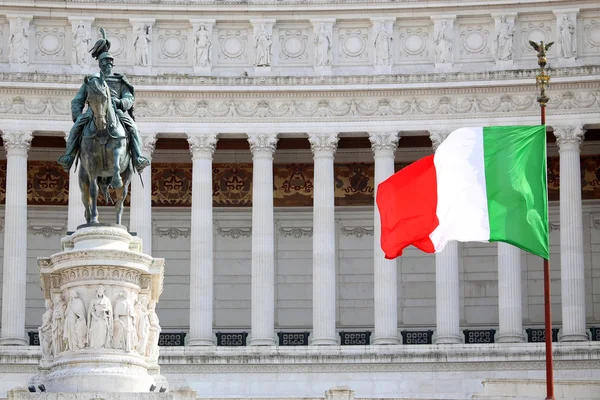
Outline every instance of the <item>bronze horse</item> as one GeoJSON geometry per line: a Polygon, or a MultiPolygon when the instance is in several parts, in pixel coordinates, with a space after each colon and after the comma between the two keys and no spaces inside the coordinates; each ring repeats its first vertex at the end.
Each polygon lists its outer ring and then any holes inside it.
{"type": "Polygon", "coordinates": [[[124,200],[127,195],[133,171],[126,133],[115,112],[116,108],[113,101],[107,84],[102,77],[90,76],[85,79],[87,94],[87,104],[92,112],[93,116],[84,128],[79,153],[81,164],[79,171],[79,180],[87,223],[98,223],[97,198],[100,189],[107,200],[112,201],[109,192],[109,188],[114,188],[116,193],[115,209],[116,215],[116,223],[121,224],[124,200]]]}

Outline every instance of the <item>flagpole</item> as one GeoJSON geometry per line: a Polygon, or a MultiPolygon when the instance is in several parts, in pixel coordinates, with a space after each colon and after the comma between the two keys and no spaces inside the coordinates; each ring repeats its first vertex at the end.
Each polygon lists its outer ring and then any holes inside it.
{"type": "MultiPolygon", "coordinates": [[[[554,391],[553,364],[552,337],[551,297],[550,288],[550,269],[549,260],[543,258],[544,278],[544,296],[545,318],[545,338],[546,360],[546,387],[547,391],[546,400],[555,400],[554,391]]],[[[550,77],[545,71],[545,67],[547,62],[546,55],[546,51],[552,46],[553,42],[546,44],[542,41],[538,44],[530,40],[531,47],[537,51],[538,61],[540,68],[540,72],[536,77],[536,84],[540,89],[540,93],[537,100],[540,105],[541,117],[541,124],[546,125],[546,105],[549,100],[545,90],[550,81],[550,77]]]]}

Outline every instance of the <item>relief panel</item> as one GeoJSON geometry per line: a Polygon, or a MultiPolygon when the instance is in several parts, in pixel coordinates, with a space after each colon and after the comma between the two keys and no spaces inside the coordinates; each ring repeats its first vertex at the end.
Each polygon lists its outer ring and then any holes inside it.
{"type": "Polygon", "coordinates": [[[190,47],[188,43],[190,33],[188,27],[183,25],[171,25],[167,26],[159,25],[154,28],[154,51],[156,60],[154,61],[159,66],[190,66],[190,47]]]}
{"type": "Polygon", "coordinates": [[[107,38],[111,43],[111,47],[110,52],[115,59],[115,65],[123,66],[124,64],[129,64],[128,57],[128,45],[130,42],[132,33],[130,26],[123,24],[108,23],[104,21],[96,21],[92,26],[92,36],[94,42],[102,37],[99,30],[99,27],[103,27],[106,32],[107,38]]]}
{"type": "MultiPolygon", "coordinates": [[[[555,19],[553,15],[545,15],[536,18],[532,17],[527,17],[523,18],[517,17],[516,28],[516,43],[515,45],[517,58],[522,59],[536,59],[536,53],[529,44],[530,40],[537,42],[543,41],[546,42],[555,41],[554,31],[556,23],[555,19]]],[[[549,59],[556,59],[556,45],[549,50],[548,55],[549,59]]]]}
{"type": "Polygon", "coordinates": [[[334,64],[349,65],[372,65],[371,59],[374,45],[371,42],[371,27],[353,24],[334,24],[333,61],[334,64]]]}
{"type": "Polygon", "coordinates": [[[312,54],[311,43],[309,39],[311,31],[309,26],[301,25],[287,25],[277,26],[274,27],[273,42],[273,53],[275,57],[275,64],[283,66],[311,66],[311,61],[310,54],[312,54]]]}
{"type": "Polygon", "coordinates": [[[494,39],[494,34],[495,30],[493,21],[490,19],[478,19],[480,20],[460,21],[458,25],[457,43],[456,41],[457,51],[456,56],[458,61],[494,61],[493,55],[494,39]]]}
{"type": "MultiPolygon", "coordinates": [[[[66,38],[67,27],[58,20],[34,20],[30,27],[30,47],[31,51],[30,58],[31,63],[37,62],[47,64],[67,64],[66,49],[66,38]]],[[[71,29],[69,25],[68,33],[71,29]]]]}
{"type": "Polygon", "coordinates": [[[250,65],[253,54],[251,35],[251,30],[246,26],[230,26],[224,27],[217,25],[215,29],[218,40],[218,47],[216,60],[216,64],[220,66],[239,65],[250,65]]]}
{"type": "Polygon", "coordinates": [[[583,43],[582,54],[592,54],[597,55],[600,51],[600,15],[592,17],[586,17],[580,22],[578,22],[578,30],[580,31],[583,26],[582,39],[578,38],[578,43],[583,43]]]}
{"type": "Polygon", "coordinates": [[[404,64],[428,63],[433,62],[434,53],[431,49],[432,34],[433,24],[429,21],[411,21],[411,25],[406,25],[403,20],[401,23],[396,23],[394,27],[394,40],[392,43],[394,54],[394,59],[397,63],[404,64]]]}

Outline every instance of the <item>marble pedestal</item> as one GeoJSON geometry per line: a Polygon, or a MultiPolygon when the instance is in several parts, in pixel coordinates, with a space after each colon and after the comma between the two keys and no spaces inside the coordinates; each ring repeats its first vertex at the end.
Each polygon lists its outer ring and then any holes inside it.
{"type": "Polygon", "coordinates": [[[43,357],[39,367],[40,373],[31,380],[36,386],[43,383],[48,392],[148,392],[151,385],[166,387],[166,380],[160,376],[158,364],[158,340],[160,329],[157,316],[154,311],[163,287],[164,259],[156,259],[141,252],[141,241],[129,234],[123,226],[84,225],[62,240],[63,251],[46,258],[38,258],[42,286],[47,308],[39,331],[43,357]]]}

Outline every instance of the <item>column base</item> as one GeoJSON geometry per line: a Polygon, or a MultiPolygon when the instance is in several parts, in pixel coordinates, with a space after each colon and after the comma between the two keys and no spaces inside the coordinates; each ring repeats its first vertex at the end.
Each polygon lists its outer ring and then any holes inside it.
{"type": "Polygon", "coordinates": [[[213,346],[215,345],[215,341],[211,339],[201,338],[195,338],[193,339],[189,339],[186,345],[187,346],[213,346]]]}
{"type": "Polygon", "coordinates": [[[591,340],[587,334],[588,333],[573,333],[563,334],[561,329],[558,334],[558,341],[561,342],[583,342],[591,340]]]}
{"type": "Polygon", "coordinates": [[[249,341],[249,346],[275,346],[277,345],[277,341],[273,338],[251,338],[249,341]]]}
{"type": "Polygon", "coordinates": [[[433,339],[433,344],[463,344],[464,340],[462,336],[458,335],[442,335],[438,336],[437,334],[434,334],[433,339]]]}
{"type": "Polygon", "coordinates": [[[396,345],[400,344],[400,339],[397,337],[375,337],[372,342],[373,345],[396,345]]]}
{"type": "Polygon", "coordinates": [[[506,333],[504,334],[498,334],[494,340],[498,343],[525,343],[526,341],[526,336],[522,334],[510,333],[506,333]]]}
{"type": "Polygon", "coordinates": [[[29,340],[25,338],[11,337],[13,338],[10,337],[6,338],[0,338],[0,346],[28,346],[29,344],[29,340]]]}
{"type": "Polygon", "coordinates": [[[337,345],[339,344],[337,338],[327,338],[323,337],[325,338],[315,338],[310,340],[310,346],[330,346],[337,345]]]}

